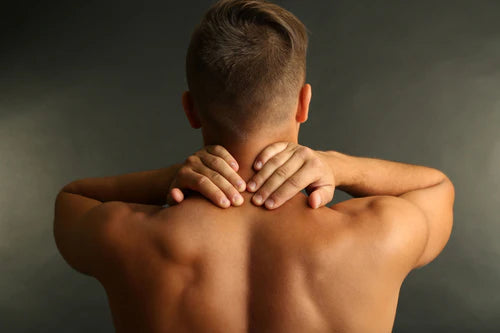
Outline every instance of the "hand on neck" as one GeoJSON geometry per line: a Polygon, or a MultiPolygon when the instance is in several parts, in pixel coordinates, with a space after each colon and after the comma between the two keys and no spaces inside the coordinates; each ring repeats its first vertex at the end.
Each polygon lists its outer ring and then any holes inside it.
{"type": "Polygon", "coordinates": [[[296,128],[291,127],[286,129],[264,130],[244,136],[236,137],[215,131],[203,130],[204,145],[221,145],[235,158],[239,165],[238,174],[242,177],[245,182],[248,182],[256,172],[253,167],[255,160],[262,151],[268,146],[276,142],[291,142],[298,143],[298,124],[296,128]]]}
{"type": "Polygon", "coordinates": [[[200,113],[196,104],[189,91],[185,92],[182,97],[182,104],[187,117],[192,127],[196,129],[201,128],[205,145],[220,145],[226,148],[239,164],[238,174],[247,182],[255,173],[253,166],[254,161],[264,148],[273,143],[280,142],[289,142],[298,143],[298,136],[300,124],[307,121],[311,96],[311,86],[305,83],[300,90],[297,100],[280,103],[282,99],[277,99],[273,101],[274,105],[281,108],[286,107],[290,102],[290,117],[288,121],[284,121],[283,125],[275,126],[269,124],[262,126],[256,122],[251,133],[243,133],[237,129],[231,121],[224,123],[224,118],[210,113],[206,114],[200,113]]]}

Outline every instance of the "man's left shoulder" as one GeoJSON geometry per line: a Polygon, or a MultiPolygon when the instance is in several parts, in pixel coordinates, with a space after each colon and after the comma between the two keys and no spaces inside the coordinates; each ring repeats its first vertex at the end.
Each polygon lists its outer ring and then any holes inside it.
{"type": "Polygon", "coordinates": [[[153,222],[155,217],[160,211],[164,210],[163,206],[121,202],[116,202],[110,207],[108,227],[108,236],[110,237],[109,241],[114,242],[117,246],[128,247],[133,246],[135,241],[141,240],[149,230],[155,226],[153,222]]]}

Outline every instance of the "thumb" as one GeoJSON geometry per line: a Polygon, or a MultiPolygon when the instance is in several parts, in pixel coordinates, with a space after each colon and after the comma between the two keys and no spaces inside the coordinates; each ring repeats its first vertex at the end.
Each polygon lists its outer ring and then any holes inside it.
{"type": "Polygon", "coordinates": [[[182,191],[178,188],[172,188],[169,193],[167,197],[167,204],[170,206],[177,204],[183,201],[184,199],[184,195],[182,191]]]}
{"type": "Polygon", "coordinates": [[[330,185],[326,185],[317,188],[309,194],[308,202],[311,207],[315,209],[324,206],[332,200],[334,195],[334,186],[330,185]]]}

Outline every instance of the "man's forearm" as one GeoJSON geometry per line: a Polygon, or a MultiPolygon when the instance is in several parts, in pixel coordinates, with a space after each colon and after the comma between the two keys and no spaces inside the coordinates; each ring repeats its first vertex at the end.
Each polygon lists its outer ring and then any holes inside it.
{"type": "Polygon", "coordinates": [[[165,204],[170,184],[181,164],[176,164],[169,167],[154,170],[131,173],[114,176],[93,178],[80,179],[70,183],[63,188],[63,191],[80,195],[98,200],[103,202],[112,201],[122,201],[126,202],[159,205],[165,204]]]}
{"type": "Polygon", "coordinates": [[[437,184],[446,179],[446,175],[437,169],[421,166],[373,158],[359,157],[352,156],[334,151],[322,152],[326,157],[335,177],[335,184],[337,188],[355,197],[362,197],[376,195],[389,195],[398,196],[413,190],[429,187],[437,184]]]}

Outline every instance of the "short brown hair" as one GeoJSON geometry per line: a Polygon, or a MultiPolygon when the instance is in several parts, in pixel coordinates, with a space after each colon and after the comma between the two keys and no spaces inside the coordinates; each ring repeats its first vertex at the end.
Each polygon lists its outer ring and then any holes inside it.
{"type": "Polygon", "coordinates": [[[186,71],[188,85],[201,117],[222,129],[228,129],[234,132],[251,130],[264,124],[274,125],[291,116],[284,110],[290,110],[291,102],[296,102],[301,88],[305,83],[306,69],[306,58],[308,39],[306,28],[302,22],[290,12],[275,4],[262,0],[220,0],[209,9],[193,33],[186,57],[186,71]]]}

